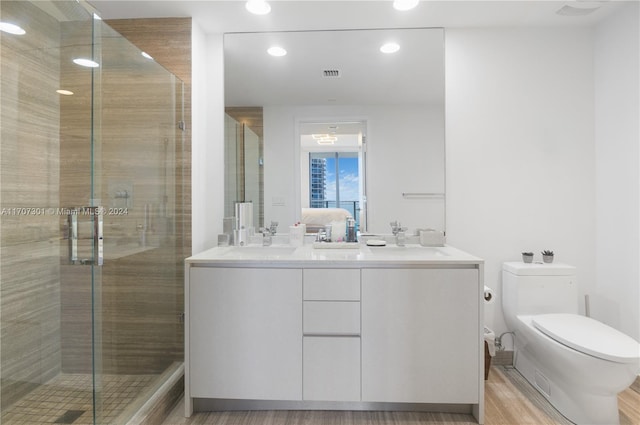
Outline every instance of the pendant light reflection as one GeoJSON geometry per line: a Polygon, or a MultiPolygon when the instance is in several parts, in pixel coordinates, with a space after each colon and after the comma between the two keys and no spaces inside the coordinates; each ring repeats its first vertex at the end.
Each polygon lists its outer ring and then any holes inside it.
{"type": "Polygon", "coordinates": [[[322,145],[332,145],[337,141],[337,137],[327,134],[312,134],[312,138],[316,141],[317,144],[322,145]]]}

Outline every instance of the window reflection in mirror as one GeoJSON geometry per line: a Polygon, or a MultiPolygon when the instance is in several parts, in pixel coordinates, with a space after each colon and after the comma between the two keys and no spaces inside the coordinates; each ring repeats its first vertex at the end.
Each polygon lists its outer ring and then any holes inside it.
{"type": "Polygon", "coordinates": [[[362,230],[366,229],[365,165],[364,142],[366,131],[366,122],[330,122],[328,123],[300,123],[300,152],[301,204],[302,208],[312,208],[323,209],[340,208],[346,210],[356,221],[356,227],[362,230]]]}

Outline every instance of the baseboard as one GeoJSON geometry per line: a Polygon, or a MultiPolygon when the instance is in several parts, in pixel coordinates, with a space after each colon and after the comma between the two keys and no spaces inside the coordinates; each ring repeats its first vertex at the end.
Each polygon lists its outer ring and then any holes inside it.
{"type": "Polygon", "coordinates": [[[318,411],[322,410],[337,411],[378,411],[409,412],[441,412],[463,414],[472,414],[475,404],[419,403],[379,402],[357,402],[321,401],[287,400],[257,400],[225,399],[193,398],[195,412],[275,410],[309,410],[318,411]]]}

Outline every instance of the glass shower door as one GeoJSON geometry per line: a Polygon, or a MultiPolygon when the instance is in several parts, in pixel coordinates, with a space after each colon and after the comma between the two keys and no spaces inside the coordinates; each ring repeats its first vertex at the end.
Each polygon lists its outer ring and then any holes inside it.
{"type": "Polygon", "coordinates": [[[178,163],[182,157],[183,126],[182,122],[183,86],[181,81],[103,22],[94,39],[100,50],[99,102],[94,104],[94,137],[96,141],[94,156],[94,182],[96,203],[103,207],[104,261],[100,275],[101,283],[100,300],[101,354],[99,371],[102,405],[100,423],[119,424],[126,423],[165,380],[180,367],[183,357],[182,299],[183,283],[183,242],[180,216],[181,184],[178,163]]]}
{"type": "Polygon", "coordinates": [[[141,52],[96,16],[84,2],[68,1],[1,1],[0,19],[23,29],[14,33],[1,31],[0,167],[0,422],[4,425],[48,423],[87,424],[125,424],[182,362],[182,287],[184,232],[181,226],[182,179],[175,164],[183,162],[182,82],[141,52]]]}
{"type": "Polygon", "coordinates": [[[102,274],[99,257],[98,233],[100,220],[95,155],[99,141],[95,136],[94,91],[100,70],[92,65],[99,52],[94,42],[95,21],[92,14],[75,2],[53,2],[1,1],[1,22],[13,24],[15,31],[0,32],[1,75],[0,216],[0,373],[1,422],[5,424],[66,423],[94,423],[100,414],[100,380],[101,342],[100,297],[102,274]]]}

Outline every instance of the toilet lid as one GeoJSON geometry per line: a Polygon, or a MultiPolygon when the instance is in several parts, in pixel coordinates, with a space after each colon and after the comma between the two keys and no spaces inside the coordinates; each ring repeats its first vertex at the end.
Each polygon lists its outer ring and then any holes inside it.
{"type": "Polygon", "coordinates": [[[637,362],[640,357],[640,344],[630,337],[615,329],[593,319],[575,314],[545,314],[532,317],[533,326],[555,340],[576,350],[589,355],[603,359],[620,363],[630,363],[637,362]]]}

